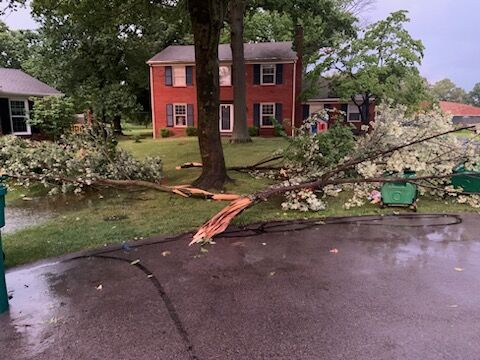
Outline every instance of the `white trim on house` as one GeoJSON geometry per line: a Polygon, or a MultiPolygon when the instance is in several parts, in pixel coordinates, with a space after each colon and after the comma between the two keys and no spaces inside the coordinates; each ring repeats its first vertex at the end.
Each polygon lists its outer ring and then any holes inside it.
{"type": "Polygon", "coordinates": [[[153,69],[154,68],[150,67],[150,83],[151,103],[152,123],[153,136],[154,140],[157,136],[156,133],[156,125],[155,110],[155,106],[154,89],[153,69]]]}
{"type": "Polygon", "coordinates": [[[175,128],[184,128],[188,127],[188,116],[187,111],[188,113],[187,104],[185,103],[174,103],[173,106],[173,119],[174,123],[173,124],[175,128]],[[184,116],[185,120],[185,125],[178,125],[177,122],[177,116],[180,117],[180,116],[184,116]],[[179,106],[183,106],[185,109],[185,113],[183,114],[177,114],[176,107],[179,106]]]}
{"type": "Polygon", "coordinates": [[[356,123],[362,122],[361,121],[361,115],[357,105],[353,103],[349,103],[348,102],[346,118],[347,116],[347,122],[356,123]],[[353,113],[359,114],[359,119],[357,120],[350,120],[350,114],[353,113]],[[349,109],[351,108],[355,109],[352,111],[349,109]]]}
{"type": "Polygon", "coordinates": [[[178,65],[174,65],[176,66],[172,66],[172,86],[175,87],[186,87],[187,85],[186,72],[186,66],[178,65]]]}
{"type": "Polygon", "coordinates": [[[30,135],[32,134],[31,129],[31,127],[28,122],[29,116],[29,108],[28,99],[24,98],[8,98],[9,104],[10,126],[11,124],[11,134],[16,135],[30,135]],[[19,117],[23,117],[25,120],[27,131],[23,132],[18,132],[14,131],[14,127],[13,118],[14,116],[18,118],[19,117]],[[24,116],[15,115],[12,115],[12,101],[17,102],[24,102],[25,114],[24,116]]]}
{"type": "Polygon", "coordinates": [[[274,103],[260,103],[260,128],[274,128],[273,122],[271,125],[264,125],[263,122],[264,113],[263,112],[263,107],[266,106],[272,106],[273,112],[272,114],[267,114],[264,116],[268,116],[272,118],[275,118],[275,114],[276,104],[274,103]]]}
{"type": "Polygon", "coordinates": [[[276,85],[276,65],[274,64],[268,63],[270,64],[261,64],[260,67],[260,85],[266,85],[270,86],[272,85],[276,85]],[[264,80],[264,76],[272,76],[272,82],[265,82],[264,80]],[[273,69],[273,73],[269,73],[265,74],[264,71],[265,68],[269,68],[273,69]]]}

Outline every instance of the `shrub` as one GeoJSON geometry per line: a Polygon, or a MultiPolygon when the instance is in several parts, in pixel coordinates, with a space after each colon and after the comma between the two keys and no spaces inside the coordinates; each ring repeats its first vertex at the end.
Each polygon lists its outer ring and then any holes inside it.
{"type": "Polygon", "coordinates": [[[143,160],[139,160],[125,150],[118,147],[114,139],[102,133],[95,134],[94,130],[79,134],[67,136],[62,136],[58,142],[43,141],[39,142],[12,136],[0,137],[0,166],[6,174],[16,178],[19,185],[28,186],[31,180],[38,181],[46,187],[51,189],[51,193],[74,191],[76,194],[99,179],[128,180],[141,180],[159,182],[162,177],[162,163],[160,157],[148,157],[143,160]]]}
{"type": "Polygon", "coordinates": [[[162,138],[166,138],[170,136],[171,134],[170,135],[170,130],[165,128],[161,129],[161,136],[162,138]]]}
{"type": "Polygon", "coordinates": [[[253,127],[249,127],[248,130],[250,136],[253,137],[258,136],[258,128],[254,126],[253,127]]]}
{"type": "Polygon", "coordinates": [[[187,126],[186,131],[187,136],[197,136],[197,128],[193,127],[188,127],[187,126]]]}
{"type": "Polygon", "coordinates": [[[73,102],[70,98],[61,96],[49,96],[42,98],[33,98],[34,103],[29,124],[37,127],[53,138],[55,140],[70,130],[75,121],[74,114],[75,114],[73,102]]]}

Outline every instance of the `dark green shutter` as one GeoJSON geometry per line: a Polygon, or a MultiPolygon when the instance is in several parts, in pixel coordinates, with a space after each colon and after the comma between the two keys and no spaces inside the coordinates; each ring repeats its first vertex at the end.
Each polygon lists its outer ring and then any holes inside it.
{"type": "Polygon", "coordinates": [[[283,64],[277,64],[276,67],[276,84],[282,84],[283,82],[283,64]]]}
{"type": "Polygon", "coordinates": [[[260,127],[260,105],[259,103],[255,103],[253,109],[254,111],[253,116],[254,126],[258,128],[260,127]]]}
{"type": "Polygon", "coordinates": [[[276,103],[275,106],[275,119],[276,119],[278,123],[282,124],[283,120],[283,107],[281,103],[276,103]]]}
{"type": "Polygon", "coordinates": [[[0,98],[0,125],[1,133],[5,135],[5,134],[9,134],[11,133],[10,112],[9,106],[9,102],[8,98],[0,98]]]}
{"type": "Polygon", "coordinates": [[[343,114],[342,115],[342,116],[345,122],[346,121],[348,120],[348,104],[341,104],[341,111],[345,113],[343,114]]]}
{"type": "Polygon", "coordinates": [[[186,72],[186,85],[189,86],[193,85],[193,66],[186,66],[185,70],[186,72]]]}
{"type": "Polygon", "coordinates": [[[303,120],[305,120],[309,118],[310,114],[310,108],[309,104],[303,104],[302,108],[303,110],[303,120]]]}
{"type": "Polygon", "coordinates": [[[193,104],[187,104],[187,126],[192,127],[194,126],[194,108],[193,104]]]}
{"type": "Polygon", "coordinates": [[[260,79],[261,73],[260,75],[261,69],[261,65],[259,64],[254,64],[253,67],[254,70],[253,75],[253,83],[256,84],[260,84],[260,79]]]}
{"type": "Polygon", "coordinates": [[[168,104],[166,105],[167,121],[167,127],[173,127],[174,125],[173,105],[174,104],[168,104]]]}
{"type": "Polygon", "coordinates": [[[172,86],[173,84],[172,67],[170,66],[166,66],[165,69],[165,85],[168,86],[172,86]]]}

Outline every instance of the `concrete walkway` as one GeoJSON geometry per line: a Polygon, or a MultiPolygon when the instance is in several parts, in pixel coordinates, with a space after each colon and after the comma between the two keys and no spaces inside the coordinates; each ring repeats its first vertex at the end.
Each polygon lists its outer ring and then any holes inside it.
{"type": "Polygon", "coordinates": [[[134,248],[108,249],[9,271],[6,277],[12,297],[10,312],[0,316],[0,349],[2,359],[146,359],[249,359],[370,359],[457,359],[461,360],[480,359],[480,216],[419,216],[401,217],[333,219],[324,224],[306,223],[269,224],[231,233],[203,252],[197,247],[187,247],[188,236],[171,239],[151,239],[134,248]]]}

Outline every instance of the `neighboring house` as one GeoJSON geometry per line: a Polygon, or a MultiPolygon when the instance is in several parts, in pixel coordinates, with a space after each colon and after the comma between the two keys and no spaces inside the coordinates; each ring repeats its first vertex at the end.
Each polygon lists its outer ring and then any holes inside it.
{"type": "Polygon", "coordinates": [[[439,105],[442,111],[452,115],[452,120],[453,124],[458,125],[463,125],[480,124],[480,107],[476,107],[474,106],[461,103],[443,101],[439,101],[439,105]]]}
{"type": "Polygon", "coordinates": [[[29,135],[37,131],[31,128],[27,121],[34,102],[28,100],[32,97],[59,96],[63,94],[57,90],[21,71],[22,70],[12,69],[0,68],[0,134],[29,135]]]}
{"type": "MultiPolygon", "coordinates": [[[[346,122],[355,126],[356,134],[360,131],[362,124],[360,113],[358,106],[351,101],[344,101],[337,96],[332,89],[330,82],[326,78],[321,78],[318,83],[316,89],[316,93],[303,103],[303,119],[307,119],[311,115],[324,109],[328,109],[330,114],[328,121],[322,121],[317,124],[317,128],[311,129],[315,132],[320,132],[326,130],[337,121],[346,122]]],[[[373,99],[370,102],[368,117],[369,122],[374,121],[375,115],[375,103],[373,99]]],[[[362,101],[359,98],[359,103],[362,101]]]]}
{"type": "MultiPolygon", "coordinates": [[[[302,76],[301,62],[297,60],[297,53],[293,51],[291,42],[261,43],[245,44],[247,121],[248,125],[258,127],[260,135],[274,135],[272,117],[279,121],[289,134],[292,130],[292,122],[297,126],[301,123],[302,111],[301,103],[297,100],[301,87],[302,76]]],[[[195,80],[195,55],[193,46],[169,46],[149,60],[150,73],[154,137],[159,137],[162,128],[168,128],[174,135],[184,135],[187,126],[197,127],[197,108],[195,80]]],[[[220,100],[221,104],[219,110],[220,118],[219,122],[220,132],[226,136],[232,133],[234,120],[232,79],[231,72],[232,57],[229,44],[220,44],[219,49],[220,100]]]]}

